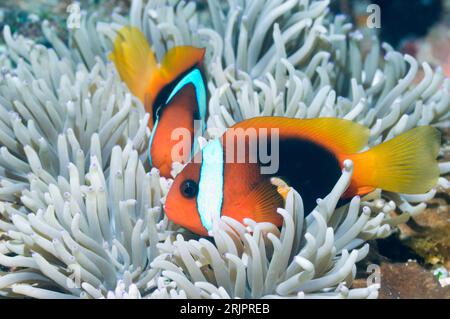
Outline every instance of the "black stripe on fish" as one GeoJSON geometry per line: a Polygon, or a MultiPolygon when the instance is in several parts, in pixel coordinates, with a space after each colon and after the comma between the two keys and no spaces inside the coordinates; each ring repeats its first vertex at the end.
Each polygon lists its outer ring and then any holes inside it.
{"type": "MultiPolygon", "coordinates": [[[[280,137],[279,146],[279,167],[278,172],[273,175],[282,179],[290,186],[294,187],[302,197],[305,210],[305,215],[309,214],[315,207],[317,198],[324,198],[332,189],[341,175],[341,168],[337,159],[332,152],[318,144],[304,139],[280,137]]],[[[271,154],[270,143],[268,144],[269,154],[271,154]]]]}

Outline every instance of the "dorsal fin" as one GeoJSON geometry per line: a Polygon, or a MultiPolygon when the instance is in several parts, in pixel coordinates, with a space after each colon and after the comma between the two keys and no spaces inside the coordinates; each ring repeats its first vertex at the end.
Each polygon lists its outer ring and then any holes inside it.
{"type": "Polygon", "coordinates": [[[190,46],[178,46],[170,49],[166,54],[160,64],[160,73],[167,83],[174,81],[177,77],[191,68],[196,65],[200,66],[204,58],[205,50],[204,48],[198,48],[190,46]]]}
{"type": "Polygon", "coordinates": [[[232,127],[236,128],[269,128],[279,128],[280,138],[289,137],[306,139],[319,144],[337,153],[352,154],[360,151],[363,147],[367,145],[370,131],[368,128],[352,121],[337,118],[298,119],[281,117],[257,117],[237,123],[232,127]]]}

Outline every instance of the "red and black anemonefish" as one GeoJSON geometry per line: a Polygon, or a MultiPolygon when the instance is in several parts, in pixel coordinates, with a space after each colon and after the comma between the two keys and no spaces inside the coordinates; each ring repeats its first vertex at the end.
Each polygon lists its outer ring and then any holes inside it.
{"type": "Polygon", "coordinates": [[[180,140],[171,136],[175,128],[183,128],[190,131],[192,150],[196,149],[197,135],[202,135],[205,129],[206,107],[206,90],[202,70],[205,49],[188,46],[177,46],[169,49],[159,65],[144,35],[137,27],[125,26],[118,33],[114,43],[114,47],[108,58],[113,61],[120,76],[134,95],[141,100],[150,116],[149,125],[151,132],[148,152],[150,164],[159,169],[162,176],[170,177],[173,160],[184,163],[192,156],[191,152],[185,152],[181,149],[179,154],[172,154],[172,149],[180,140]],[[199,121],[199,127],[195,127],[194,121],[199,121]]]}
{"type": "MultiPolygon", "coordinates": [[[[342,197],[341,205],[356,195],[364,195],[378,188],[388,191],[409,194],[418,194],[427,192],[436,185],[439,174],[437,159],[440,146],[440,131],[429,126],[423,126],[415,128],[368,150],[369,129],[354,122],[336,118],[296,119],[277,117],[258,117],[235,124],[233,128],[243,128],[266,129],[270,142],[271,128],[278,128],[279,144],[279,168],[277,174],[261,175],[261,162],[249,163],[248,156],[244,162],[224,161],[227,150],[228,140],[237,138],[234,130],[227,130],[222,137],[207,144],[194,158],[199,160],[189,162],[176,177],[166,198],[165,211],[170,220],[200,235],[207,235],[212,228],[213,221],[221,216],[228,216],[242,222],[244,218],[250,218],[258,222],[270,222],[278,226],[282,225],[282,217],[275,211],[283,205],[287,189],[279,184],[280,179],[297,190],[303,199],[305,214],[310,213],[316,205],[318,198],[323,198],[330,192],[341,175],[345,160],[351,160],[353,164],[353,174],[349,187],[342,197]],[[275,178],[279,183],[273,183],[275,178]]],[[[253,136],[249,135],[245,140],[247,153],[252,139],[260,139],[259,135],[253,136]]]]}

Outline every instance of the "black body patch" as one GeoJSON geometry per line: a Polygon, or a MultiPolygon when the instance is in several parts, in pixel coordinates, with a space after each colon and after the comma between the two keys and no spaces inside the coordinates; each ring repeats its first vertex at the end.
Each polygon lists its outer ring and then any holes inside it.
{"type": "Polygon", "coordinates": [[[290,186],[294,187],[302,197],[305,210],[305,215],[309,214],[315,207],[317,198],[324,198],[332,189],[341,175],[341,169],[338,160],[332,152],[321,146],[313,142],[304,139],[286,138],[281,137],[279,149],[279,170],[274,176],[280,177],[290,186]]]}

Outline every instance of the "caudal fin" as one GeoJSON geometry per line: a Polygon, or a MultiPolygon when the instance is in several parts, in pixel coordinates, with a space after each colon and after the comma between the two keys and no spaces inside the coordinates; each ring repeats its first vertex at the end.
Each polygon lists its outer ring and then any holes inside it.
{"type": "Polygon", "coordinates": [[[439,170],[438,163],[436,159],[439,153],[441,136],[440,132],[435,128],[428,126],[422,126],[413,129],[373,148],[366,152],[354,155],[355,168],[354,177],[359,189],[367,189],[368,187],[379,188],[389,191],[410,194],[419,194],[427,192],[435,186],[439,177],[439,170]]]}
{"type": "Polygon", "coordinates": [[[156,71],[158,67],[156,59],[144,35],[138,28],[130,26],[124,26],[118,33],[114,43],[114,48],[109,57],[114,63],[121,78],[127,85],[131,92],[145,104],[147,98],[146,96],[152,75],[156,71]]]}
{"type": "Polygon", "coordinates": [[[173,82],[180,76],[191,68],[197,65],[201,66],[205,53],[205,49],[188,46],[179,46],[171,48],[165,55],[159,65],[154,54],[149,45],[145,36],[138,28],[130,26],[124,26],[118,33],[114,43],[114,47],[108,58],[114,63],[122,80],[126,83],[131,92],[140,99],[153,119],[153,111],[152,107],[158,95],[164,87],[173,82]]]}

